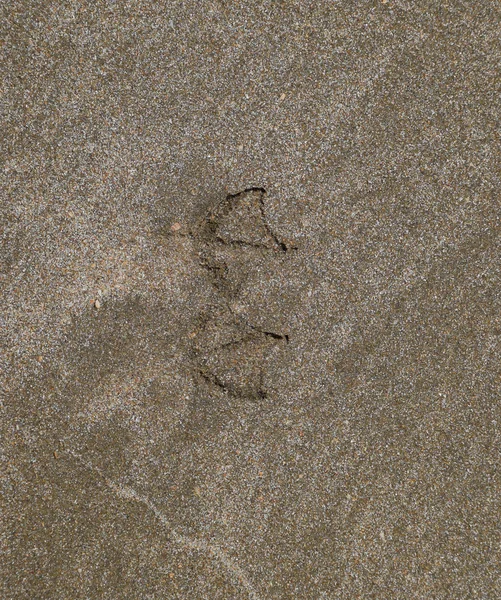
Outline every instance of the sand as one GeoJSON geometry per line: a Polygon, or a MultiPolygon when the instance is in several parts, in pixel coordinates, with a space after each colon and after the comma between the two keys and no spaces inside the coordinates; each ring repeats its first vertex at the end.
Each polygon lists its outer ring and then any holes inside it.
{"type": "Polygon", "coordinates": [[[501,597],[500,506],[501,341],[500,62],[501,7],[495,2],[317,1],[43,2],[11,0],[2,7],[1,251],[0,594],[5,600],[114,598],[215,600],[492,599],[501,597]]]}

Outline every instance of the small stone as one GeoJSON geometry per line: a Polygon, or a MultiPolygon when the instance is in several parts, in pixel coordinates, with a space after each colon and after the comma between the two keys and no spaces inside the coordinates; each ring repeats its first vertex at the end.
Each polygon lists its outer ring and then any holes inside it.
{"type": "Polygon", "coordinates": [[[101,302],[97,299],[94,301],[94,305],[97,310],[99,310],[101,306],[101,302]]]}
{"type": "Polygon", "coordinates": [[[283,101],[285,99],[286,95],[285,93],[282,93],[280,97],[280,101],[283,101]]]}
{"type": "Polygon", "coordinates": [[[171,227],[171,230],[174,232],[176,232],[180,230],[181,228],[181,224],[177,222],[178,223],[174,223],[171,227]]]}

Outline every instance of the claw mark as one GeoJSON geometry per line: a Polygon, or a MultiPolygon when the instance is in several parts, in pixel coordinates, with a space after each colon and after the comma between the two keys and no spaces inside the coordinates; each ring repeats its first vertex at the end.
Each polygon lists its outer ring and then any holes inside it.
{"type": "Polygon", "coordinates": [[[218,561],[223,565],[234,582],[245,590],[251,600],[260,600],[260,597],[246,574],[236,561],[227,555],[223,548],[217,544],[210,543],[203,539],[184,535],[179,533],[174,529],[166,516],[147,496],[139,494],[132,487],[119,484],[108,478],[100,468],[87,461],[79,454],[66,448],[66,452],[72,456],[93,473],[99,475],[114,494],[120,498],[142,504],[148,508],[166,528],[168,536],[173,542],[185,549],[194,550],[210,557],[218,561]]]}

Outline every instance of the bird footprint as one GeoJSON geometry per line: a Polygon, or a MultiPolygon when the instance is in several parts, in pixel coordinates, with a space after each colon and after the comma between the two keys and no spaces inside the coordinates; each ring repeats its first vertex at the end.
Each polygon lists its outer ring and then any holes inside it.
{"type": "Polygon", "coordinates": [[[193,232],[193,236],[197,243],[200,263],[207,271],[218,294],[219,302],[208,314],[202,316],[193,347],[198,373],[204,380],[230,394],[251,399],[266,398],[265,375],[267,362],[290,341],[286,333],[262,330],[249,322],[237,308],[239,294],[250,272],[254,272],[262,264],[278,254],[285,255],[293,248],[273,232],[266,220],[264,199],[266,192],[261,188],[251,188],[234,195],[229,195],[207,213],[193,232]]]}

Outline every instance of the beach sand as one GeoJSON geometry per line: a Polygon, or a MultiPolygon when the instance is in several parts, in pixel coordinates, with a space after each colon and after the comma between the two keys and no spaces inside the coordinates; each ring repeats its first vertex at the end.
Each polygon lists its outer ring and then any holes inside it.
{"type": "Polygon", "coordinates": [[[496,2],[316,1],[41,2],[12,0],[2,8],[1,255],[1,517],[0,596],[8,599],[201,599],[216,600],[493,599],[501,597],[500,512],[501,281],[499,104],[501,7],[496,2]]]}

